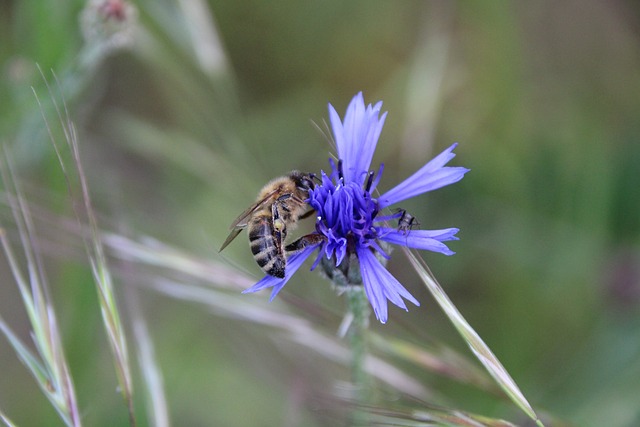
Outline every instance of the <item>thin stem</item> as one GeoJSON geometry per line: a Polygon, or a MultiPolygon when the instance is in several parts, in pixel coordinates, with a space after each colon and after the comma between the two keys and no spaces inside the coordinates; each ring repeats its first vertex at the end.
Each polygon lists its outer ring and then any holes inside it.
{"type": "Polygon", "coordinates": [[[367,298],[364,289],[363,285],[351,285],[346,291],[348,310],[352,320],[347,336],[351,350],[351,373],[353,388],[354,386],[355,409],[352,415],[352,425],[357,426],[362,426],[367,425],[367,416],[366,412],[362,410],[363,405],[368,404],[370,397],[370,380],[365,368],[367,353],[367,336],[369,313],[370,311],[367,298]]]}
{"type": "Polygon", "coordinates": [[[363,409],[370,401],[370,379],[365,366],[368,352],[367,343],[367,332],[369,324],[370,306],[364,288],[356,255],[350,255],[348,260],[346,259],[339,265],[335,266],[335,259],[322,258],[321,263],[322,271],[333,283],[338,291],[346,293],[347,303],[347,312],[345,318],[346,331],[345,335],[348,340],[351,351],[351,377],[354,394],[354,409],[351,415],[351,426],[369,426],[367,412],[363,409]]]}

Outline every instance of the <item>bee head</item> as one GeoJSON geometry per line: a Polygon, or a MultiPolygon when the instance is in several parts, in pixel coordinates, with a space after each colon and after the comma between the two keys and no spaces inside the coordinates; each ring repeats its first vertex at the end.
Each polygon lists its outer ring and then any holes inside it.
{"type": "Polygon", "coordinates": [[[289,174],[291,179],[295,182],[296,187],[302,190],[307,191],[314,189],[315,185],[314,180],[315,177],[317,179],[316,175],[312,173],[306,173],[295,170],[289,174]]]}

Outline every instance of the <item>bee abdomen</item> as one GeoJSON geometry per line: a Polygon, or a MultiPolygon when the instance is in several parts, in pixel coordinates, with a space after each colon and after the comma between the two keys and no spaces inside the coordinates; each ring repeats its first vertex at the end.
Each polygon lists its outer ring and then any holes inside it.
{"type": "Polygon", "coordinates": [[[262,269],[268,274],[277,278],[285,278],[285,270],[286,262],[283,256],[279,255],[276,255],[268,261],[265,265],[261,265],[262,269]]]}
{"type": "Polygon", "coordinates": [[[251,242],[251,248],[257,263],[266,273],[274,277],[283,278],[285,269],[286,262],[284,257],[278,250],[274,244],[272,236],[265,236],[251,242]]]}
{"type": "Polygon", "coordinates": [[[273,228],[268,220],[264,218],[258,218],[253,224],[249,233],[249,237],[251,250],[258,265],[269,275],[279,278],[284,278],[286,260],[274,237],[274,232],[273,228]]]}

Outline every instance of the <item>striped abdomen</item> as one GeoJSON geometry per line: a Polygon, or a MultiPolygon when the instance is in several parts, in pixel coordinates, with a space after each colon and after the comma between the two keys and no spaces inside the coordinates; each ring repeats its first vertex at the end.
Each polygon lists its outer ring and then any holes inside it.
{"type": "Polygon", "coordinates": [[[278,232],[274,230],[273,221],[271,215],[258,215],[251,219],[249,226],[249,238],[251,250],[258,265],[269,275],[279,278],[284,278],[286,262],[282,248],[282,244],[283,236],[278,232]]]}

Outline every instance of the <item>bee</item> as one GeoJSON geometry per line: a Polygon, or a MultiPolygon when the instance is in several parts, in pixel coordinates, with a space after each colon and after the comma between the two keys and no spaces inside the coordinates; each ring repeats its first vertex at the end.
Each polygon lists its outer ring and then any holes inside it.
{"type": "Polygon", "coordinates": [[[297,252],[312,244],[318,243],[323,237],[313,233],[302,237],[289,245],[285,246],[285,242],[288,232],[296,227],[298,221],[311,215],[315,211],[306,202],[310,190],[314,188],[315,175],[294,170],[287,175],[273,179],[260,190],[255,203],[248,208],[237,217],[230,226],[231,232],[221,247],[220,252],[245,228],[247,228],[251,250],[257,263],[266,274],[279,278],[285,278],[286,261],[287,256],[297,252]]]}
{"type": "Polygon", "coordinates": [[[412,227],[420,225],[416,218],[403,209],[399,208],[396,211],[396,215],[398,215],[398,231],[401,231],[405,235],[412,230],[412,227]]]}

